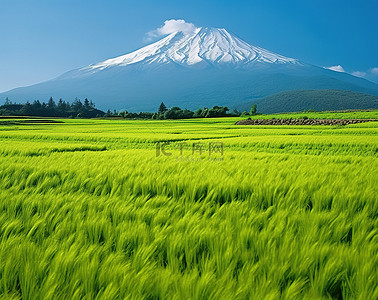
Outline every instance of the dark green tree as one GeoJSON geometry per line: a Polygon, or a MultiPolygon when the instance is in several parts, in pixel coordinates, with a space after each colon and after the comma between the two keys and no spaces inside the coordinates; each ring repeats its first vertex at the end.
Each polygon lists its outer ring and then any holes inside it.
{"type": "Polygon", "coordinates": [[[194,114],[194,117],[202,117],[202,112],[204,111],[200,108],[196,110],[194,114]]]}
{"type": "Polygon", "coordinates": [[[84,103],[84,107],[87,109],[91,108],[90,107],[90,103],[88,99],[86,98],[85,97],[84,103]]]}
{"type": "Polygon", "coordinates": [[[250,111],[250,115],[256,115],[257,111],[257,104],[253,104],[250,111]]]}
{"type": "Polygon", "coordinates": [[[49,109],[53,109],[57,106],[56,105],[52,97],[50,97],[49,102],[48,100],[47,106],[49,109]]]}
{"type": "Polygon", "coordinates": [[[184,109],[183,112],[183,116],[185,119],[192,118],[193,118],[194,114],[194,112],[187,109],[184,109]]]}
{"type": "Polygon", "coordinates": [[[63,106],[63,100],[60,98],[58,102],[58,108],[62,108],[63,106]]]}
{"type": "Polygon", "coordinates": [[[181,108],[177,107],[173,107],[170,109],[165,111],[164,116],[165,119],[179,119],[183,118],[183,112],[181,108]]]}
{"type": "Polygon", "coordinates": [[[38,110],[40,110],[42,106],[39,100],[35,100],[32,105],[33,109],[38,110]]]}
{"type": "Polygon", "coordinates": [[[22,111],[20,111],[22,115],[24,115],[28,116],[33,114],[32,106],[28,100],[26,103],[21,110],[22,111]]]}
{"type": "Polygon", "coordinates": [[[227,111],[229,111],[228,107],[224,106],[220,107],[218,106],[214,106],[214,107],[210,109],[206,108],[203,109],[202,116],[207,118],[216,117],[222,117],[227,116],[227,111]]]}
{"type": "Polygon", "coordinates": [[[161,114],[162,114],[168,110],[164,103],[162,101],[158,109],[158,113],[161,114]]]}
{"type": "Polygon", "coordinates": [[[76,111],[80,111],[83,107],[83,105],[80,99],[75,98],[75,101],[71,104],[71,108],[76,111]]]}

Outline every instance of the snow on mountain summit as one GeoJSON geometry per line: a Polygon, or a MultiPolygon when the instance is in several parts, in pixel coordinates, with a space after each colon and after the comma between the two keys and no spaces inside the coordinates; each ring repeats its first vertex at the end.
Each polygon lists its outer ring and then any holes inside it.
{"type": "Polygon", "coordinates": [[[277,64],[300,64],[298,60],[282,56],[271,52],[262,48],[253,46],[233,35],[224,29],[216,28],[198,28],[192,33],[176,32],[171,34],[154,43],[128,54],[114,58],[79,69],[82,71],[96,72],[111,67],[120,66],[125,66],[139,63],[148,64],[163,64],[174,63],[188,67],[194,66],[198,64],[213,65],[227,64],[234,66],[244,66],[255,62],[277,64]]]}
{"type": "Polygon", "coordinates": [[[292,90],[325,89],[347,90],[367,93],[373,95],[378,95],[377,85],[360,78],[307,64],[295,59],[282,56],[248,43],[223,29],[217,28],[198,28],[193,25],[183,29],[184,21],[171,21],[151,33],[151,37],[163,36],[161,39],[133,52],[82,68],[69,71],[51,80],[28,87],[20,88],[0,94],[3,99],[7,97],[24,101],[32,99],[46,99],[50,97],[67,99],[84,98],[93,99],[102,109],[111,107],[133,111],[156,111],[156,106],[163,100],[173,106],[178,106],[192,109],[200,107],[211,107],[215,105],[225,105],[233,107],[284,91],[292,90]]]}

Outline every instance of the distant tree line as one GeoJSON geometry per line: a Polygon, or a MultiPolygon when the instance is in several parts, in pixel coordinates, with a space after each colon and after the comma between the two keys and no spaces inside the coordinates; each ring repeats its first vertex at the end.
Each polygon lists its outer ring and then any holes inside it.
{"type": "Polygon", "coordinates": [[[157,120],[176,119],[202,118],[222,117],[231,116],[240,116],[242,113],[236,110],[230,113],[229,112],[229,108],[226,106],[214,106],[211,108],[200,108],[195,111],[193,111],[186,109],[182,109],[179,107],[173,107],[168,109],[164,103],[162,102],[159,107],[157,112],[153,113],[145,112],[135,113],[131,113],[127,111],[116,112],[112,113],[108,111],[105,116],[120,116],[127,119],[153,119],[157,120]]]}
{"type": "Polygon", "coordinates": [[[113,117],[129,119],[153,119],[157,120],[176,119],[203,118],[208,118],[234,116],[240,116],[253,115],[257,114],[257,108],[256,104],[252,105],[251,111],[249,113],[245,111],[242,113],[236,109],[230,112],[228,106],[214,106],[211,108],[200,108],[194,111],[177,107],[168,108],[162,101],[156,113],[148,112],[142,112],[136,113],[125,111],[109,110],[105,113],[104,111],[95,108],[95,104],[87,99],[82,102],[78,99],[70,103],[61,99],[56,103],[51,96],[47,103],[36,100],[32,103],[28,102],[21,104],[13,103],[7,98],[4,105],[0,106],[0,115],[9,116],[9,115],[18,116],[30,116],[53,117],[76,118],[87,118],[104,117],[113,118],[113,117]]]}
{"type": "Polygon", "coordinates": [[[56,103],[51,96],[47,103],[36,100],[31,103],[29,101],[24,104],[13,103],[7,98],[4,105],[0,106],[0,115],[28,116],[55,117],[69,117],[88,118],[101,117],[106,114],[102,111],[95,108],[95,104],[87,99],[84,100],[84,103],[77,99],[71,103],[64,101],[61,99],[56,103]]]}

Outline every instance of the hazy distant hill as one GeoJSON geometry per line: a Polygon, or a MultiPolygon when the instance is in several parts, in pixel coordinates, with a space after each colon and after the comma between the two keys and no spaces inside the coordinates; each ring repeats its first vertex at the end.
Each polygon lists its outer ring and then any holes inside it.
{"type": "Polygon", "coordinates": [[[378,109],[378,96],[375,96],[357,92],[338,90],[295,90],[282,92],[257,100],[247,102],[239,106],[239,109],[249,111],[252,104],[256,103],[258,106],[258,112],[265,113],[294,112],[312,109],[317,111],[332,110],[355,109],[378,109]]]}

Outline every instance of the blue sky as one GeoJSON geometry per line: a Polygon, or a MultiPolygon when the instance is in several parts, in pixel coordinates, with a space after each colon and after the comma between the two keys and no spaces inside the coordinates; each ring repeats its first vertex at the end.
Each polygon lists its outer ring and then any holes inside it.
{"type": "Polygon", "coordinates": [[[198,26],[223,27],[250,43],[283,55],[300,59],[318,66],[341,66],[336,69],[363,76],[378,83],[378,0],[343,1],[337,0],[296,0],[276,1],[268,0],[230,1],[214,0],[200,1],[124,1],[68,0],[62,1],[40,0],[27,1],[11,0],[0,0],[0,92],[13,88],[32,84],[53,78],[67,71],[106,59],[124,54],[146,45],[146,33],[159,27],[168,19],[183,19],[198,26]]]}

